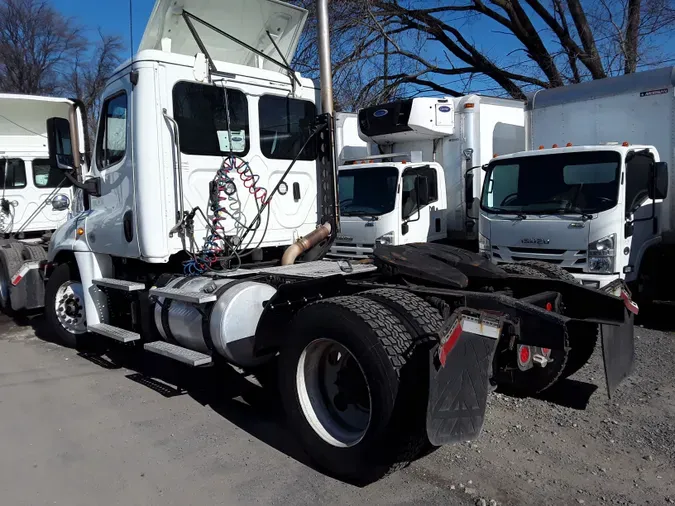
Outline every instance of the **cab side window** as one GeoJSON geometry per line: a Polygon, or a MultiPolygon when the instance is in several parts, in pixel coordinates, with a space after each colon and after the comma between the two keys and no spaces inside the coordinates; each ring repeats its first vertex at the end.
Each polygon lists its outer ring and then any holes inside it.
{"type": "Polygon", "coordinates": [[[126,153],[127,143],[127,123],[128,113],[127,94],[124,92],[107,99],[103,104],[99,127],[96,149],[96,158],[99,169],[103,169],[116,164],[123,160],[126,153]]]}
{"type": "Polygon", "coordinates": [[[404,174],[402,180],[402,210],[403,218],[406,219],[413,215],[417,210],[438,200],[438,181],[436,171],[429,167],[422,167],[407,170],[404,174]],[[419,185],[421,180],[426,180],[428,187],[428,198],[418,195],[419,185]]]}
{"type": "Polygon", "coordinates": [[[635,212],[648,197],[648,191],[650,172],[651,167],[654,162],[654,156],[648,153],[636,152],[628,153],[626,168],[626,212],[629,213],[635,212]]]}
{"type": "Polygon", "coordinates": [[[22,159],[0,159],[0,192],[3,189],[13,189],[26,187],[26,179],[25,164],[22,159]]]}

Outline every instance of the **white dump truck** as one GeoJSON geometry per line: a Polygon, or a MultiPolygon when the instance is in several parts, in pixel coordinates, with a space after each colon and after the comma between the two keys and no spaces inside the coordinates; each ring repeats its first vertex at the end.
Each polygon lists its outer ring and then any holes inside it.
{"type": "Polygon", "coordinates": [[[626,301],[564,281],[510,276],[478,255],[450,246],[427,244],[380,247],[371,263],[323,260],[339,229],[333,105],[327,0],[318,0],[322,103],[316,85],[289,69],[308,12],[275,0],[182,1],[157,0],[137,55],[116,70],[104,90],[94,154],[89,162],[85,154],[81,105],[74,104],[68,116],[48,119],[50,161],[65,174],[83,174],[75,184],[86,193],[87,209],[73,216],[53,234],[47,260],[34,269],[46,277],[45,316],[50,329],[66,344],[85,347],[94,341],[133,348],[193,367],[239,367],[250,375],[276,361],[279,374],[270,386],[277,388],[291,428],[318,467],[344,479],[367,482],[404,465],[435,446],[476,438],[482,426],[490,383],[510,384],[530,392],[543,390],[571,372],[576,339],[603,328],[609,393],[628,374],[633,360],[633,326],[625,321],[626,301]],[[543,356],[539,361],[516,361],[523,348],[543,356]]]}
{"type": "Polygon", "coordinates": [[[0,94],[0,237],[0,308],[6,312],[16,311],[41,307],[43,295],[42,280],[33,274],[20,288],[13,287],[11,280],[25,260],[40,261],[46,259],[47,245],[53,231],[69,219],[73,200],[72,183],[64,173],[50,164],[47,142],[46,119],[55,116],[66,118],[73,104],[69,99],[11,94],[0,94]]]}
{"type": "Polygon", "coordinates": [[[496,153],[503,154],[523,150],[525,146],[524,119],[524,104],[519,101],[469,95],[464,97],[416,98],[366,108],[359,112],[359,134],[369,145],[370,156],[355,157],[339,169],[341,231],[331,251],[331,256],[358,258],[370,256],[377,244],[394,245],[433,241],[448,241],[476,249],[478,236],[478,205],[475,197],[481,193],[482,171],[471,170],[488,162],[496,153]]]}
{"type": "Polygon", "coordinates": [[[675,202],[672,189],[675,146],[675,70],[671,67],[537,92],[529,99],[527,107],[528,145],[529,151],[496,158],[488,165],[481,205],[481,250],[496,263],[533,262],[557,266],[588,286],[602,288],[620,279],[630,283],[643,301],[673,299],[670,288],[674,272],[672,259],[675,252],[675,202]]]}

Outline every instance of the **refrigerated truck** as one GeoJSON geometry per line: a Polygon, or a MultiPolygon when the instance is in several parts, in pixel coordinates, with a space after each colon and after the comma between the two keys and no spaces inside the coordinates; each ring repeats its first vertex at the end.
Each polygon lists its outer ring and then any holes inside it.
{"type": "Polygon", "coordinates": [[[12,277],[25,260],[40,261],[46,259],[47,246],[52,232],[69,219],[73,199],[72,184],[60,170],[51,166],[48,153],[46,119],[55,116],[66,118],[73,102],[63,98],[14,94],[0,94],[0,247],[7,253],[0,256],[0,308],[6,312],[17,311],[41,307],[43,293],[41,279],[28,280],[20,287],[14,287],[11,283],[12,277]]]}
{"type": "Polygon", "coordinates": [[[85,347],[102,340],[109,346],[126,346],[192,367],[229,367],[232,363],[251,375],[277,360],[278,374],[267,386],[276,387],[294,433],[314,462],[334,476],[362,482],[402,467],[432,447],[479,437],[491,384],[511,384],[531,393],[543,390],[569,374],[580,364],[570,338],[606,331],[606,377],[610,393],[629,372],[632,362],[633,323],[625,321],[625,300],[559,280],[513,277],[473,253],[436,243],[380,247],[373,262],[353,264],[323,259],[339,228],[327,0],[318,0],[322,100],[314,83],[289,69],[308,12],[276,0],[185,1],[157,0],[138,53],[114,72],[103,91],[94,157],[87,157],[83,104],[73,104],[67,119],[56,117],[47,120],[50,163],[66,174],[83,174],[73,183],[85,193],[86,207],[54,232],[46,261],[34,268],[45,278],[45,318],[51,332],[67,345],[85,347]],[[517,350],[531,350],[542,359],[516,362],[517,350]]]}
{"type": "Polygon", "coordinates": [[[524,116],[524,102],[474,95],[460,97],[422,97],[369,107],[359,111],[359,136],[368,143],[370,156],[356,157],[339,168],[341,231],[331,251],[334,257],[363,258],[370,256],[377,245],[397,245],[421,242],[447,241],[477,250],[479,207],[475,198],[481,193],[482,171],[476,169],[490,160],[496,153],[509,153],[525,149],[524,116]]]}
{"type": "Polygon", "coordinates": [[[527,261],[544,262],[560,267],[588,286],[602,288],[619,279],[631,284],[643,300],[672,300],[671,281],[674,275],[675,209],[672,168],[675,162],[675,68],[669,67],[537,92],[529,98],[526,110],[528,151],[496,158],[488,165],[481,205],[481,251],[498,264],[527,261]]]}

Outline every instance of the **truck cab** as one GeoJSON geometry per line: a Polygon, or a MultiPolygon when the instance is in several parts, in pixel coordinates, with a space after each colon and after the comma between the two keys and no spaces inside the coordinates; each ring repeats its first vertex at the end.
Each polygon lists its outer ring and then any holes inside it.
{"type": "Polygon", "coordinates": [[[409,162],[405,160],[396,161],[400,156],[388,161],[369,162],[343,166],[339,169],[338,180],[341,220],[341,229],[331,250],[331,255],[336,257],[365,258],[371,254],[377,245],[394,245],[441,240],[447,236],[447,202],[443,168],[439,163],[409,162]]]}
{"type": "Polygon", "coordinates": [[[0,235],[20,234],[22,238],[40,240],[41,236],[56,229],[68,219],[73,196],[71,183],[60,170],[50,165],[47,142],[46,120],[50,117],[58,116],[66,118],[72,102],[67,99],[13,94],[0,94],[0,202],[0,235]]]}
{"type": "Polygon", "coordinates": [[[653,146],[624,144],[593,146],[570,146],[517,153],[498,157],[488,163],[481,200],[480,251],[497,264],[525,261],[542,261],[562,267],[588,287],[602,288],[619,278],[634,281],[635,266],[640,264],[647,249],[659,239],[658,220],[662,199],[667,195],[668,183],[667,164],[660,161],[658,151],[653,146]]]}

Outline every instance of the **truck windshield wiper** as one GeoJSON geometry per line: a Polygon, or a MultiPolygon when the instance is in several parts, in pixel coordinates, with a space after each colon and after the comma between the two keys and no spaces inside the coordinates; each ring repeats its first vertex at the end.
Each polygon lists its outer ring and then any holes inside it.
{"type": "Polygon", "coordinates": [[[576,214],[581,215],[584,221],[593,219],[593,214],[584,211],[578,207],[569,207],[567,208],[560,208],[545,210],[540,211],[541,214],[576,214]]]}
{"type": "Polygon", "coordinates": [[[488,208],[489,212],[493,212],[499,214],[510,214],[515,215],[520,219],[527,219],[527,215],[522,211],[506,209],[502,208],[488,208]]]}

